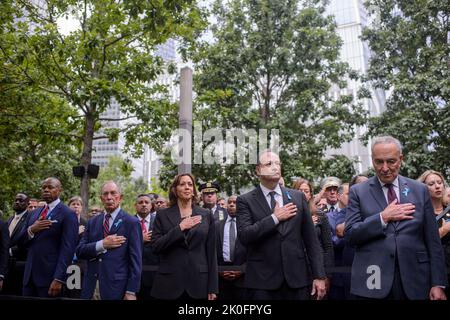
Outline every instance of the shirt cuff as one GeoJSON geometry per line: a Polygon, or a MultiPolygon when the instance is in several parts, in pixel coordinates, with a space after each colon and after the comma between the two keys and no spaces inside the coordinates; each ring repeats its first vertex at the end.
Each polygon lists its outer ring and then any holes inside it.
{"type": "Polygon", "coordinates": [[[126,290],[126,294],[134,295],[135,296],[136,295],[135,292],[127,291],[126,290]]]}
{"type": "Polygon", "coordinates": [[[271,215],[273,220],[276,226],[277,225],[280,223],[276,216],[274,215],[276,214],[273,214],[271,215]]]}
{"type": "Polygon", "coordinates": [[[99,240],[98,242],[97,240],[95,247],[97,254],[97,255],[103,253],[107,252],[108,251],[104,248],[103,244],[103,240],[99,240]]]}
{"type": "Polygon", "coordinates": [[[33,239],[34,238],[34,234],[31,230],[31,225],[27,230],[29,239],[33,239]]]}
{"type": "Polygon", "coordinates": [[[383,218],[382,217],[381,212],[380,214],[380,219],[383,229],[385,229],[386,228],[388,224],[384,222],[383,218]]]}

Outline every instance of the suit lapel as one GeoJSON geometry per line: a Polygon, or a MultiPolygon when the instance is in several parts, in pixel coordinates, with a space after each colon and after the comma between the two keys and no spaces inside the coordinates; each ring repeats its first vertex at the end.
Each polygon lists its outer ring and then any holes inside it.
{"type": "Polygon", "coordinates": [[[383,209],[387,207],[387,203],[383,192],[381,184],[379,182],[377,177],[375,175],[370,182],[370,191],[372,195],[378,204],[382,211],[383,209]]]}
{"type": "Polygon", "coordinates": [[[168,219],[173,226],[179,225],[179,224],[181,221],[180,211],[179,210],[178,205],[174,205],[172,208],[165,213],[166,214],[168,219]]]}
{"type": "Polygon", "coordinates": [[[125,214],[123,211],[124,210],[120,210],[113,222],[112,226],[110,226],[110,229],[109,234],[116,234],[119,229],[121,228],[122,224],[123,218],[125,214]]]}
{"type": "Polygon", "coordinates": [[[47,219],[52,220],[59,220],[57,219],[56,219],[61,208],[61,202],[59,202],[47,215],[47,219]]]}
{"type": "MultiPolygon", "coordinates": [[[[398,178],[399,188],[399,203],[406,203],[410,202],[407,195],[410,191],[410,190],[405,179],[401,176],[399,174],[398,178]]],[[[401,225],[403,225],[402,221],[403,222],[407,222],[409,220],[404,220],[395,222],[394,223],[395,228],[396,228],[402,223],[401,225]]]]}
{"type": "MultiPolygon", "coordinates": [[[[283,201],[283,205],[285,205],[291,202],[294,202],[292,201],[292,197],[291,195],[286,188],[282,187],[280,187],[282,194],[283,201]],[[288,195],[289,193],[289,197],[288,195]]],[[[288,233],[287,232],[288,228],[290,224],[290,222],[293,218],[281,222],[277,227],[277,230],[282,234],[288,233]]]]}
{"type": "Polygon", "coordinates": [[[255,200],[255,201],[260,207],[266,216],[272,214],[271,210],[261,189],[259,184],[253,192],[253,196],[255,200]]]}

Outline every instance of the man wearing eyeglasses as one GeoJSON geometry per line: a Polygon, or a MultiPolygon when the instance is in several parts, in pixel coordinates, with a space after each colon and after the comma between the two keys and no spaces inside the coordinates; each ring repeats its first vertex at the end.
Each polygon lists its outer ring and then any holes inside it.
{"type": "Polygon", "coordinates": [[[248,298],[254,300],[308,300],[313,296],[317,299],[322,299],[325,294],[325,274],[320,247],[305,197],[301,192],[280,186],[279,181],[281,177],[281,164],[278,155],[270,150],[265,150],[259,157],[256,170],[260,183],[255,189],[237,198],[237,221],[238,237],[241,243],[247,247],[247,262],[245,284],[248,290],[248,298]]]}
{"type": "Polygon", "coordinates": [[[349,244],[356,247],[351,276],[351,293],[363,299],[414,300],[446,300],[444,289],[447,284],[445,261],[429,193],[425,185],[414,180],[398,175],[403,158],[402,147],[398,140],[390,136],[372,138],[372,162],[376,175],[366,182],[351,186],[346,216],[344,235],[349,244]]]}

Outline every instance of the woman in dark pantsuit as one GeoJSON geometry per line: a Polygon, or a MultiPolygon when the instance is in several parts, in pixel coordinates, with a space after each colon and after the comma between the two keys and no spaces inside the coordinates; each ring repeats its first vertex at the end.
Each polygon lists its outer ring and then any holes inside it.
{"type": "Polygon", "coordinates": [[[169,198],[170,204],[169,208],[160,210],[156,215],[151,242],[153,252],[160,255],[160,265],[153,284],[152,296],[158,299],[205,299],[214,300],[218,291],[218,275],[215,239],[215,225],[209,210],[201,208],[195,204],[197,192],[193,176],[187,173],[176,176],[169,190],[169,198]]]}

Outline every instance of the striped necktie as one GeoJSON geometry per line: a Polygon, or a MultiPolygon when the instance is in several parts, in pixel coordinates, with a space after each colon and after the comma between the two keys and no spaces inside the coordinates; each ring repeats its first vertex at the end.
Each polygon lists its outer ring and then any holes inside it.
{"type": "Polygon", "coordinates": [[[111,217],[111,214],[106,214],[104,219],[103,228],[103,236],[104,238],[108,236],[109,234],[109,221],[111,217]]]}

